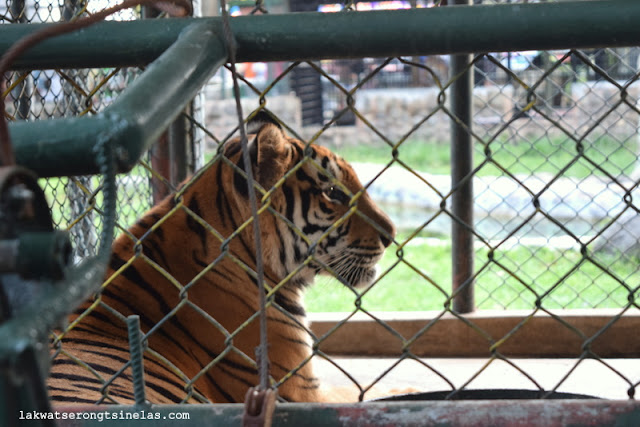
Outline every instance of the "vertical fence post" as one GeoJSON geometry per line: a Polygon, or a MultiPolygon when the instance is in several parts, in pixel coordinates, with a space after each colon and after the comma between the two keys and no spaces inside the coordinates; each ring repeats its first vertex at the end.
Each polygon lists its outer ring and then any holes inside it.
{"type": "MultiPolygon", "coordinates": [[[[153,147],[151,151],[151,165],[154,170],[166,179],[174,188],[188,176],[192,171],[189,166],[192,162],[189,161],[189,135],[186,120],[183,116],[179,116],[162,135],[153,147]]],[[[162,180],[152,177],[152,196],[154,204],[159,202],[171,193],[172,189],[167,187],[162,180]]]]}
{"type": "MultiPolygon", "coordinates": [[[[151,166],[156,172],[167,180],[174,189],[194,170],[189,170],[189,164],[194,162],[189,162],[189,142],[190,138],[187,129],[187,125],[185,117],[180,115],[173,121],[152,148],[150,158],[151,166]]],[[[157,204],[172,192],[172,188],[167,187],[162,179],[153,176],[149,179],[152,191],[152,203],[157,204]]],[[[159,15],[159,11],[152,6],[145,6],[142,10],[142,19],[154,19],[159,15]]],[[[189,107],[184,112],[189,113],[189,107]]]]}
{"type": "MultiPolygon", "coordinates": [[[[452,195],[452,212],[455,218],[452,222],[452,293],[456,295],[453,300],[453,311],[460,313],[468,313],[474,311],[474,285],[472,281],[474,270],[474,258],[473,235],[470,230],[473,225],[473,191],[472,178],[462,182],[470,173],[473,168],[473,146],[470,132],[472,121],[472,94],[473,88],[472,55],[468,54],[451,56],[451,76],[459,76],[451,87],[451,109],[454,115],[459,121],[453,121],[451,131],[451,161],[452,187],[454,191],[452,195]]],[[[451,0],[449,5],[472,5],[472,0],[451,0]]]]}

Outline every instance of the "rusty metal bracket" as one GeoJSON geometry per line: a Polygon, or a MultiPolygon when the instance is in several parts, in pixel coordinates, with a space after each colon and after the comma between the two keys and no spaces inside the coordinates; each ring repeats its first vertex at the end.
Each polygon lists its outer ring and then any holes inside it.
{"type": "Polygon", "coordinates": [[[245,403],[243,417],[243,427],[271,427],[275,408],[277,393],[275,390],[271,389],[261,390],[257,387],[251,387],[245,396],[245,403]]]}

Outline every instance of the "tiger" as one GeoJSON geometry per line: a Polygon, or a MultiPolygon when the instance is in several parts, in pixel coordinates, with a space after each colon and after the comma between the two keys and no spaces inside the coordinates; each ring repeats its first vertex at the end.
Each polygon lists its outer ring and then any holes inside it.
{"type": "MultiPolygon", "coordinates": [[[[147,349],[143,356],[146,398],[149,403],[243,403],[247,390],[260,382],[254,349],[259,346],[259,297],[256,272],[256,246],[252,225],[241,227],[252,215],[240,137],[223,144],[222,155],[178,190],[148,210],[140,219],[114,241],[105,281],[99,292],[70,314],[68,326],[57,338],[47,387],[53,403],[134,403],[131,368],[119,372],[130,358],[126,316],[138,314],[147,349]]],[[[303,302],[303,292],[320,275],[336,275],[345,286],[364,289],[376,279],[378,261],[395,238],[396,228],[387,215],[374,203],[349,163],[327,148],[290,137],[270,114],[258,114],[250,123],[247,147],[255,182],[270,193],[256,192],[265,287],[272,291],[266,311],[270,378],[282,400],[293,402],[321,402],[332,401],[312,369],[313,342],[303,302]]]]}

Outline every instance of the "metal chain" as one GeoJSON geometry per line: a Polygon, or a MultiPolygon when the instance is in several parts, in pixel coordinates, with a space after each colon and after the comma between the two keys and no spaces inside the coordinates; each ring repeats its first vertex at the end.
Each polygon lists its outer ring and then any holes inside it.
{"type": "Polygon", "coordinates": [[[243,152],[243,159],[246,176],[251,210],[252,214],[256,257],[256,264],[260,310],[259,320],[260,324],[260,344],[257,350],[257,360],[260,380],[259,388],[266,391],[269,387],[269,368],[266,313],[266,297],[264,283],[264,274],[261,239],[257,208],[257,202],[254,184],[254,178],[252,169],[247,137],[243,117],[242,106],[240,100],[240,94],[237,71],[235,66],[237,45],[230,26],[229,15],[226,6],[226,0],[221,0],[223,23],[224,39],[229,55],[230,69],[232,74],[234,94],[238,119],[238,124],[243,152]]]}

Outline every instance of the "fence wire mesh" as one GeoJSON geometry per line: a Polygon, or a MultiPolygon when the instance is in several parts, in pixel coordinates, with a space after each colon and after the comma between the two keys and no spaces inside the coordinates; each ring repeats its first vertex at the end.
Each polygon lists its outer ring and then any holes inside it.
{"type": "MultiPolygon", "coordinates": [[[[381,262],[381,273],[370,288],[360,292],[341,284],[345,279],[323,279],[306,293],[305,302],[309,312],[340,312],[342,320],[322,336],[307,328],[313,339],[313,356],[331,364],[353,383],[361,400],[405,361],[415,362],[418,373],[452,394],[470,386],[498,361],[525,379],[529,386],[542,390],[563,390],[591,359],[619,382],[619,391],[633,398],[640,381],[640,373],[619,368],[601,357],[592,345],[627,313],[640,308],[640,220],[637,199],[640,174],[638,48],[478,54],[466,70],[474,74],[472,134],[475,166],[471,175],[475,191],[473,224],[463,224],[475,241],[475,271],[473,279],[477,309],[525,309],[519,322],[501,336],[492,335],[472,318],[452,311],[451,240],[451,199],[457,189],[451,187],[450,122],[457,120],[450,107],[450,87],[460,75],[451,75],[449,57],[369,58],[334,61],[255,64],[240,64],[243,111],[268,110],[290,134],[308,143],[330,147],[351,163],[374,200],[391,216],[399,231],[381,262]],[[352,317],[362,314],[392,335],[403,351],[364,384],[335,358],[321,350],[323,343],[352,317]],[[552,383],[541,381],[502,349],[538,314],[546,313],[582,345],[552,383]],[[411,349],[417,340],[429,335],[446,316],[459,320],[485,345],[489,357],[481,365],[461,375],[453,372],[457,367],[423,359],[411,349]],[[594,334],[583,331],[564,318],[561,309],[610,308],[610,321],[594,334]],[[426,311],[436,314],[414,334],[408,335],[380,319],[379,311],[426,311]]],[[[134,80],[138,70],[105,69],[101,70],[45,70],[5,75],[9,115],[18,121],[97,113],[134,80]]],[[[197,391],[197,383],[222,364],[226,356],[255,366],[254,355],[232,344],[246,323],[233,330],[223,327],[213,313],[204,312],[188,293],[201,276],[229,261],[251,272],[253,268],[226,252],[216,261],[205,265],[196,277],[173,278],[149,256],[136,254],[179,291],[179,297],[160,323],[147,330],[147,339],[186,306],[193,310],[229,344],[218,356],[205,361],[197,373],[182,372],[172,361],[148,347],[145,352],[176,375],[184,391],[183,400],[209,401],[197,391]]],[[[45,185],[57,226],[72,231],[78,260],[92,253],[100,229],[99,178],[75,177],[49,180],[45,185]]],[[[220,162],[229,164],[221,148],[238,134],[229,69],[219,72],[203,90],[203,103],[186,116],[192,140],[204,140],[202,152],[208,163],[196,178],[220,162]]],[[[121,181],[119,226],[124,231],[153,204],[152,176],[172,191],[177,188],[168,177],[161,177],[149,159],[121,181]]],[[[55,4],[27,3],[17,9],[15,0],[0,10],[0,23],[54,21],[69,12],[55,4]]],[[[250,226],[246,222],[231,236],[225,236],[192,207],[180,202],[158,221],[163,222],[180,211],[200,233],[215,237],[223,246],[250,226]]],[[[129,364],[123,361],[121,370],[108,377],[95,374],[102,385],[103,402],[118,402],[123,395],[116,383],[129,364]]],[[[316,10],[354,13],[380,5],[359,2],[331,5],[319,1],[316,10]]],[[[232,2],[232,14],[265,13],[270,3],[232,2]]],[[[306,232],[270,207],[267,211],[286,223],[309,246],[322,244],[327,235],[311,241],[306,232]]],[[[314,262],[335,277],[339,274],[313,252],[297,266],[297,271],[314,262]]],[[[304,159],[287,176],[309,166],[328,176],[333,174],[305,153],[304,159]]],[[[305,358],[288,373],[272,378],[279,387],[308,365],[305,358]]],[[[54,337],[54,356],[69,356],[62,333],[54,337]]],[[[444,7],[436,1],[397,2],[403,7],[444,7]]],[[[282,320],[301,324],[298,318],[272,301],[282,320]]],[[[270,298],[288,284],[288,275],[269,292],[270,298]]],[[[360,211],[350,209],[331,230],[360,211]]],[[[274,1],[271,12],[285,12],[283,3],[274,1]]],[[[270,195],[282,189],[283,179],[267,190],[270,195]]],[[[91,2],[71,9],[83,13],[91,2]]],[[[187,184],[177,192],[183,195],[193,184],[187,184]]],[[[493,387],[500,388],[500,379],[493,377],[493,387]]],[[[141,246],[147,236],[133,240],[141,246]]]]}

